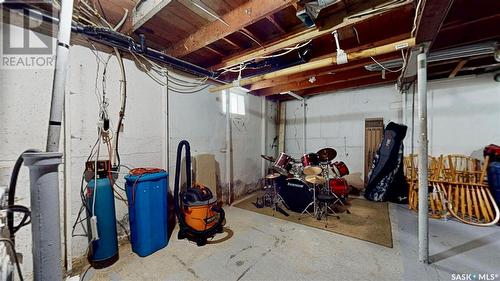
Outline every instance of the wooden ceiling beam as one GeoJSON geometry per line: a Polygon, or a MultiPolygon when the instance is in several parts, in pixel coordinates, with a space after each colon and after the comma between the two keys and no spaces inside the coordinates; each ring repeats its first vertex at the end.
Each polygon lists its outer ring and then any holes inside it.
{"type": "Polygon", "coordinates": [[[340,83],[348,81],[370,77],[377,75],[381,76],[380,72],[371,72],[361,67],[357,67],[359,68],[349,71],[336,72],[334,73],[315,77],[314,82],[310,82],[309,79],[299,81],[270,88],[266,88],[252,93],[258,96],[269,96],[281,93],[282,92],[291,91],[295,92],[311,88],[314,88],[327,85],[340,83]]]}
{"type": "Polygon", "coordinates": [[[448,78],[454,78],[458,73],[464,66],[467,62],[467,60],[461,60],[456,66],[450,74],[448,78]]]}
{"type": "Polygon", "coordinates": [[[132,19],[132,24],[130,32],[134,32],[146,23],[171,2],[171,0],[146,0],[142,1],[139,1],[137,5],[133,8],[131,17],[132,19]]]}
{"type": "Polygon", "coordinates": [[[219,56],[224,57],[225,55],[219,51],[214,49],[214,48],[207,46],[204,47],[204,48],[212,52],[213,53],[217,54],[219,56]]]}
{"type": "Polygon", "coordinates": [[[267,16],[266,19],[278,30],[281,34],[285,34],[287,33],[285,29],[276,21],[273,15],[269,15],[271,16],[267,16]]]}
{"type": "Polygon", "coordinates": [[[415,34],[416,44],[419,44],[428,42],[430,47],[436,38],[450,9],[453,4],[454,0],[421,0],[421,11],[417,18],[417,24],[415,34]]]}
{"type": "MultiPolygon", "coordinates": [[[[249,90],[253,91],[271,87],[283,84],[290,83],[306,79],[312,76],[318,76],[327,74],[331,72],[343,71],[361,67],[365,65],[373,63],[370,57],[365,59],[362,59],[356,62],[352,62],[344,65],[335,65],[323,68],[303,72],[296,74],[257,82],[250,85],[249,90]]],[[[351,51],[358,51],[402,40],[409,37],[409,33],[405,33],[400,35],[384,39],[379,41],[364,45],[351,49],[351,51]]],[[[399,53],[390,53],[388,54],[377,57],[378,60],[389,60],[401,57],[399,53]]],[[[325,55],[320,58],[315,58],[318,59],[325,58],[325,55]]]]}
{"type": "Polygon", "coordinates": [[[200,0],[175,0],[177,1],[188,9],[190,10],[207,21],[210,22],[216,21],[218,19],[214,16],[220,17],[219,16],[216,11],[213,10],[200,0]]]}
{"type": "Polygon", "coordinates": [[[224,37],[222,38],[221,39],[221,40],[235,48],[241,49],[240,48],[242,47],[240,46],[234,42],[229,39],[225,37],[224,37]]]}
{"type": "Polygon", "coordinates": [[[167,53],[176,57],[182,57],[216,41],[247,26],[296,2],[296,0],[268,0],[264,1],[258,0],[250,0],[237,8],[225,14],[221,18],[225,23],[218,20],[207,24],[189,36],[166,50],[167,53]]]}
{"type": "Polygon", "coordinates": [[[240,32],[244,34],[249,39],[255,43],[257,43],[260,47],[262,44],[262,40],[253,32],[249,30],[245,27],[244,27],[242,28],[241,28],[240,32]]]}
{"type": "MultiPolygon", "coordinates": [[[[268,73],[248,78],[241,79],[239,82],[240,86],[246,86],[261,81],[294,74],[307,71],[323,68],[337,64],[336,56],[333,54],[328,57],[321,59],[298,65],[268,73]]],[[[358,51],[352,51],[352,49],[346,50],[348,60],[351,61],[359,60],[365,58],[391,53],[400,49],[410,48],[414,46],[415,42],[414,38],[408,38],[408,39],[395,42],[358,51]]],[[[233,84],[229,84],[221,86],[215,87],[209,89],[210,92],[217,92],[226,89],[231,88],[233,84]]]]}
{"type": "Polygon", "coordinates": [[[397,7],[389,11],[381,11],[380,13],[362,16],[358,18],[348,19],[345,20],[341,23],[331,28],[323,30],[316,29],[308,29],[279,39],[267,44],[262,47],[255,48],[248,52],[230,57],[219,64],[212,67],[212,69],[216,70],[227,67],[236,65],[254,58],[268,55],[274,53],[287,47],[294,46],[301,43],[331,34],[333,30],[339,29],[357,24],[371,18],[384,16],[384,14],[393,12],[404,13],[408,13],[413,10],[413,4],[409,1],[405,1],[397,7]]]}
{"type": "Polygon", "coordinates": [[[334,84],[316,87],[305,90],[300,93],[301,96],[307,96],[316,95],[329,92],[333,92],[342,90],[359,88],[364,87],[386,84],[394,82],[398,78],[398,73],[390,73],[386,74],[386,78],[384,80],[379,73],[375,73],[370,75],[363,77],[354,78],[350,80],[334,84]]]}
{"type": "Polygon", "coordinates": [[[456,25],[448,26],[442,29],[433,46],[433,50],[449,48],[463,45],[467,45],[488,40],[494,40],[500,38],[500,34],[498,31],[498,26],[500,26],[500,13],[497,14],[456,25]]]}

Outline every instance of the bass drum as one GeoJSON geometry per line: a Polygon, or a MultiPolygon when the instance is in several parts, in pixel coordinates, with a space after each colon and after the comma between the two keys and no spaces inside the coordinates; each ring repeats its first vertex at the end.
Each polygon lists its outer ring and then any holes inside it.
{"type": "Polygon", "coordinates": [[[300,213],[307,207],[307,205],[313,201],[313,192],[308,184],[299,178],[290,178],[286,180],[283,186],[280,186],[279,193],[283,200],[289,210],[300,213]]]}

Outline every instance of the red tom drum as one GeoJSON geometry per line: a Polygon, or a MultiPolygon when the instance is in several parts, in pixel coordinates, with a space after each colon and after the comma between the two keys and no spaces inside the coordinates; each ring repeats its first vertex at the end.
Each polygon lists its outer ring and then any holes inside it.
{"type": "Polygon", "coordinates": [[[293,158],[290,156],[282,152],[281,152],[279,156],[275,162],[273,166],[274,170],[275,170],[281,174],[287,176],[292,166],[293,158]]]}
{"type": "Polygon", "coordinates": [[[349,174],[349,170],[345,163],[341,161],[338,161],[331,164],[332,169],[334,172],[338,177],[342,177],[349,174]]]}
{"type": "Polygon", "coordinates": [[[314,166],[318,166],[319,164],[319,159],[318,154],[314,153],[308,153],[310,154],[305,154],[301,157],[301,161],[304,168],[314,166]]]}
{"type": "Polygon", "coordinates": [[[346,180],[342,178],[334,178],[329,180],[329,185],[331,192],[340,197],[341,196],[347,196],[349,192],[349,187],[346,180]]]}

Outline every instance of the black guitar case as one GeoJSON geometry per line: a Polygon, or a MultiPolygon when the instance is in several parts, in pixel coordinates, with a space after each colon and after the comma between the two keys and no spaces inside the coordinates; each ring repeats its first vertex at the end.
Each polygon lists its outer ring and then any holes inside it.
{"type": "Polygon", "coordinates": [[[408,192],[408,186],[405,179],[403,171],[403,141],[406,135],[407,126],[390,122],[386,127],[384,133],[384,137],[380,143],[378,151],[374,157],[368,177],[368,182],[364,195],[366,199],[373,201],[385,201],[389,200],[398,203],[403,203],[407,202],[408,192]]]}

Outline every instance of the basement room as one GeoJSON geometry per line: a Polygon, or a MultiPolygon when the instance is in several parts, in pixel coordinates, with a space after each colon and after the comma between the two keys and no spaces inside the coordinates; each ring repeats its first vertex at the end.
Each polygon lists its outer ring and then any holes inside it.
{"type": "Polygon", "coordinates": [[[487,280],[500,280],[500,0],[9,0],[0,0],[0,281],[198,280],[231,281],[345,280],[487,280]]]}

